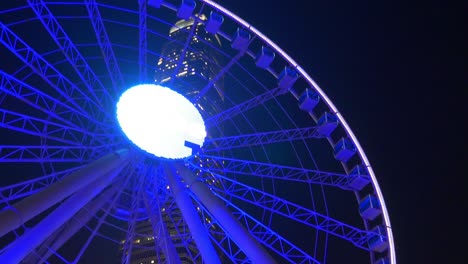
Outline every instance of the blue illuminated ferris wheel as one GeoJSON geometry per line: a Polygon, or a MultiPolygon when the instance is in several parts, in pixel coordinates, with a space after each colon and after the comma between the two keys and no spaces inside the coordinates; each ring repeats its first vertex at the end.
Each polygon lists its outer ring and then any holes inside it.
{"type": "Polygon", "coordinates": [[[251,25],[216,3],[208,0],[58,1],[28,0],[24,1],[1,1],[0,11],[0,263],[332,263],[396,263],[394,243],[388,213],[374,173],[364,152],[342,115],[312,78],[280,48],[251,25]],[[152,91],[157,88],[170,89],[189,101],[202,123],[191,124],[193,118],[176,117],[182,108],[158,95],[141,97],[127,109],[140,109],[139,115],[127,115],[130,125],[125,126],[117,116],[117,103],[129,88],[143,86],[152,91]],[[167,155],[151,151],[162,145],[171,151],[179,147],[185,153],[167,155]],[[147,148],[137,143],[150,140],[147,148]],[[147,126],[139,128],[133,121],[147,126]],[[172,144],[168,138],[178,138],[172,144]]]}

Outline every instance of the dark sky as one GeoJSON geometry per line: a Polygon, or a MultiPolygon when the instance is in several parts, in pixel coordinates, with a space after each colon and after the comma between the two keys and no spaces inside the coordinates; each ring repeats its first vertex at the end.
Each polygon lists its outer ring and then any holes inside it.
{"type": "Polygon", "coordinates": [[[248,6],[253,1],[232,1],[224,0],[218,2],[238,15],[265,34],[296,60],[315,80],[330,97],[349,123],[367,154],[379,180],[389,211],[393,227],[399,263],[453,263],[462,256],[461,246],[467,244],[460,235],[468,230],[460,217],[467,200],[462,194],[462,183],[468,175],[460,166],[468,163],[467,155],[466,132],[462,125],[467,123],[466,92],[468,88],[466,77],[466,32],[462,31],[463,23],[460,12],[463,7],[441,2],[408,3],[412,1],[305,1],[297,0],[279,1],[255,0],[255,6],[248,6]]]}

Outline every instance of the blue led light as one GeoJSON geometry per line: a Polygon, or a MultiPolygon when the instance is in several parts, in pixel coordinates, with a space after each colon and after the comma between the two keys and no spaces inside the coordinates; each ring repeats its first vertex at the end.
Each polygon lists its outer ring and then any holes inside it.
{"type": "Polygon", "coordinates": [[[136,145],[142,149],[158,157],[173,159],[178,159],[187,157],[192,154],[192,149],[186,146],[186,142],[202,146],[206,136],[205,125],[200,113],[191,102],[182,95],[168,88],[152,84],[141,84],[133,87],[125,91],[120,98],[117,104],[117,119],[122,129],[128,138],[136,145]]]}

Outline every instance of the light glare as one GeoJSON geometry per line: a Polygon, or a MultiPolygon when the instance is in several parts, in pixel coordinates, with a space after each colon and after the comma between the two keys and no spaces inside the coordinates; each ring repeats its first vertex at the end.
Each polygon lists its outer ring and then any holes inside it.
{"type": "Polygon", "coordinates": [[[159,157],[174,159],[183,158],[192,155],[192,149],[184,146],[186,141],[202,146],[206,135],[204,122],[200,114],[193,104],[182,95],[168,88],[152,84],[145,84],[135,86],[125,91],[121,96],[117,105],[117,117],[119,124],[126,135],[132,142],[142,149],[159,157]]]}

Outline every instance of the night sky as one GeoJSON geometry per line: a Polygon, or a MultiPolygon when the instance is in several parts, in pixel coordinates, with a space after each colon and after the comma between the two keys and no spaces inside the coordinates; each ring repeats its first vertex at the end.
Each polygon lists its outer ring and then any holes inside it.
{"type": "Polygon", "coordinates": [[[308,72],[336,105],[356,135],[365,151],[375,171],[388,208],[395,238],[398,263],[454,263],[462,257],[468,229],[461,215],[466,209],[468,199],[463,194],[468,173],[460,167],[468,163],[466,136],[467,110],[467,94],[468,85],[466,69],[467,59],[466,24],[461,18],[462,7],[440,2],[406,3],[410,1],[387,1],[253,0],[217,0],[221,4],[251,24],[275,42],[308,72]]]}
{"type": "Polygon", "coordinates": [[[455,13],[463,7],[440,2],[406,3],[410,1],[302,1],[298,0],[278,1],[255,0],[256,8],[248,7],[247,1],[225,1],[218,1],[265,34],[282,48],[308,72],[329,96],[347,120],[363,147],[376,173],[388,207],[394,232],[398,263],[452,263],[462,259],[461,247],[467,243],[460,236],[468,230],[461,220],[461,214],[466,206],[466,196],[462,195],[462,183],[468,175],[460,166],[468,163],[467,155],[466,132],[462,125],[467,123],[466,91],[468,83],[466,79],[466,31],[462,32],[463,22],[455,13]]]}

